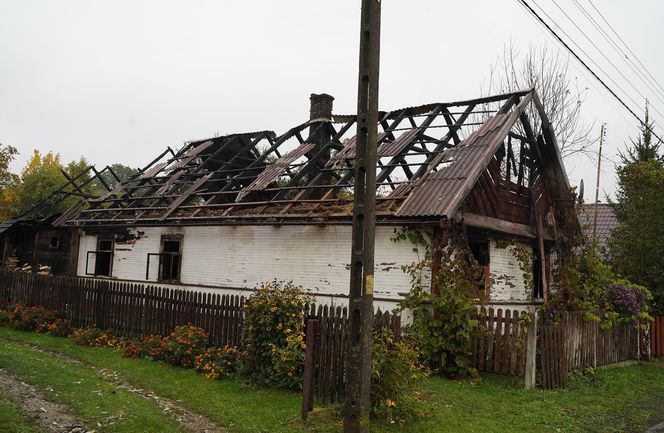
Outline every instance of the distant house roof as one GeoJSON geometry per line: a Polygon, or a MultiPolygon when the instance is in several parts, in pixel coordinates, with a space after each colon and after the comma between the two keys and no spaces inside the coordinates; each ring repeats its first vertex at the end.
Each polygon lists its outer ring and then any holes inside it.
{"type": "Polygon", "coordinates": [[[579,206],[579,218],[583,226],[584,231],[590,239],[595,232],[600,247],[604,248],[608,248],[608,242],[611,237],[614,230],[619,224],[618,220],[612,206],[607,203],[600,203],[596,205],[592,202],[579,206]],[[597,210],[597,223],[595,231],[595,210],[597,210]]]}
{"type": "MultiPolygon", "coordinates": [[[[233,134],[188,143],[177,152],[168,149],[152,161],[136,175],[99,199],[89,199],[65,212],[54,224],[73,226],[109,225],[151,225],[255,222],[260,223],[341,220],[351,221],[354,172],[356,116],[337,116],[330,113],[329,118],[316,117],[279,135],[270,131],[233,134]]],[[[528,167],[518,173],[519,179],[534,183],[546,181],[558,202],[566,199],[569,185],[551,126],[534,89],[463,101],[430,104],[379,113],[377,153],[377,219],[384,221],[422,220],[427,221],[453,217],[476,184],[481,181],[488,189],[497,189],[501,180],[496,173],[484,176],[498,149],[510,147],[504,154],[508,165],[522,164],[528,167]],[[542,130],[533,132],[528,115],[540,115],[542,130]],[[512,151],[511,140],[521,143],[521,149],[512,151]],[[536,166],[546,168],[539,177],[535,177],[536,166]]]]}

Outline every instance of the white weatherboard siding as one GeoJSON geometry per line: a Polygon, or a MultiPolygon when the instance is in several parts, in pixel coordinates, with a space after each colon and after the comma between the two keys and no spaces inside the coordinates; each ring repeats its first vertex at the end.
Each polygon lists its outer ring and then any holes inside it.
{"type": "MultiPolygon", "coordinates": [[[[322,300],[333,301],[333,296],[346,296],[348,292],[350,261],[351,227],[344,225],[329,225],[321,226],[308,225],[304,226],[227,226],[205,227],[137,227],[131,231],[139,237],[130,243],[115,243],[112,276],[119,279],[145,281],[148,253],[159,253],[161,235],[183,235],[181,284],[218,286],[237,288],[254,288],[267,281],[277,280],[290,281],[303,286],[322,300]]],[[[374,295],[378,300],[383,299],[391,306],[409,290],[410,284],[409,278],[399,267],[419,259],[408,242],[395,243],[389,239],[395,234],[392,227],[378,226],[376,230],[375,285],[374,295]]],[[[79,275],[84,275],[86,252],[96,248],[96,235],[81,235],[79,255],[79,275]]],[[[154,255],[150,260],[149,282],[156,282],[158,269],[158,258],[154,255]]],[[[335,304],[345,303],[344,299],[336,299],[335,304]]]]}
{"type": "MultiPolygon", "coordinates": [[[[490,243],[490,267],[492,283],[491,292],[491,301],[496,302],[526,302],[531,300],[532,294],[532,289],[525,287],[523,272],[511,246],[504,248],[498,248],[496,242],[492,240],[490,243]]],[[[519,243],[519,245],[532,251],[532,245],[524,243],[519,243]]]]}
{"type": "MultiPolygon", "coordinates": [[[[146,281],[147,253],[159,253],[162,235],[182,235],[182,256],[181,285],[225,287],[235,289],[232,293],[243,293],[271,280],[290,281],[302,286],[316,296],[318,302],[334,305],[346,305],[350,272],[351,227],[344,225],[262,226],[158,227],[139,227],[131,230],[138,238],[128,243],[115,243],[111,277],[126,280],[146,281]]],[[[410,288],[410,278],[399,268],[420,259],[407,241],[393,242],[394,228],[379,225],[376,230],[375,287],[376,308],[392,309],[410,288]]],[[[526,290],[522,272],[511,248],[498,248],[493,239],[490,243],[490,262],[492,278],[491,301],[501,303],[501,308],[518,308],[531,299],[530,289],[526,290]],[[504,305],[515,302],[513,307],[504,305]]],[[[80,239],[78,275],[85,276],[86,252],[96,250],[96,236],[82,234],[80,239]]],[[[148,281],[154,284],[157,280],[158,257],[152,256],[148,281]]],[[[89,271],[94,271],[94,255],[90,255],[89,271]]],[[[204,291],[217,290],[213,288],[197,288],[204,291]]],[[[523,247],[532,248],[528,243],[523,247]]]]}

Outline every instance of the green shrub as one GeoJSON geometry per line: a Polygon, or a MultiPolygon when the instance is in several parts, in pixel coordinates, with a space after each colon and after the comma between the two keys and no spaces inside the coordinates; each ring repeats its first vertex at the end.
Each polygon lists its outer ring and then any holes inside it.
{"type": "Polygon", "coordinates": [[[17,330],[32,331],[36,331],[38,328],[41,329],[47,325],[56,321],[57,317],[55,312],[40,306],[29,307],[20,302],[9,306],[8,311],[8,316],[9,326],[17,330]]]}
{"type": "Polygon", "coordinates": [[[206,331],[202,328],[191,325],[177,326],[172,333],[167,338],[163,339],[164,355],[166,361],[170,364],[176,366],[182,366],[188,368],[194,367],[196,357],[204,353],[209,345],[209,336],[206,331]]]}
{"type": "Polygon", "coordinates": [[[164,337],[157,335],[151,335],[141,338],[134,338],[128,341],[124,347],[122,352],[122,356],[132,358],[144,358],[154,360],[165,360],[164,337]]]}
{"type": "Polygon", "coordinates": [[[70,335],[72,328],[70,324],[67,320],[59,319],[53,320],[55,321],[39,324],[35,330],[37,333],[43,333],[55,336],[65,337],[70,335]]]}
{"type": "Polygon", "coordinates": [[[403,329],[415,342],[422,358],[430,370],[448,376],[478,375],[469,362],[472,352],[471,342],[478,329],[478,321],[470,318],[476,307],[471,294],[477,291],[477,283],[482,280],[483,270],[471,253],[463,228],[455,227],[451,234],[450,245],[437,252],[439,272],[431,276],[433,289],[429,288],[429,282],[425,275],[432,267],[432,253],[430,243],[419,230],[403,230],[394,237],[394,241],[410,241],[414,246],[414,252],[424,251],[424,258],[401,269],[411,277],[411,289],[399,306],[402,310],[411,309],[414,321],[403,329]]]}
{"type": "Polygon", "coordinates": [[[263,284],[245,303],[245,339],[246,345],[245,370],[248,378],[261,384],[296,389],[302,389],[302,364],[304,360],[304,309],[310,298],[303,293],[303,289],[290,283],[275,282],[263,284]]]}
{"type": "Polygon", "coordinates": [[[218,347],[213,347],[207,348],[205,352],[197,356],[195,362],[195,367],[196,371],[202,373],[208,378],[216,380],[222,379],[234,376],[239,370],[241,359],[241,353],[236,347],[228,345],[222,348],[218,347]]]}
{"type": "Polygon", "coordinates": [[[98,328],[93,324],[87,327],[75,329],[71,334],[70,337],[75,343],[83,346],[100,347],[106,347],[122,349],[125,343],[124,339],[117,336],[110,330],[103,330],[98,328]]]}
{"type": "Polygon", "coordinates": [[[371,403],[374,416],[392,423],[397,423],[401,424],[425,416],[426,412],[417,392],[417,387],[428,374],[427,370],[419,361],[419,353],[412,341],[404,339],[396,342],[392,333],[389,329],[383,329],[374,333],[372,345],[371,372],[371,403]]]}

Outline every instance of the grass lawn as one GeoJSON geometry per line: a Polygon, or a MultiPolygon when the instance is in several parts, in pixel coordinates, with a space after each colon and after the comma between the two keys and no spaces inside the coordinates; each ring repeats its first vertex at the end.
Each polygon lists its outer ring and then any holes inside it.
{"type": "MultiPolygon", "coordinates": [[[[654,365],[637,365],[628,367],[600,370],[595,381],[580,379],[572,381],[572,386],[566,390],[546,391],[540,390],[526,391],[498,378],[488,378],[477,384],[467,381],[453,381],[431,378],[425,384],[425,393],[430,399],[430,417],[404,427],[373,423],[373,432],[619,432],[639,432],[664,418],[664,368],[654,365]]],[[[125,380],[138,387],[150,390],[161,396],[177,400],[188,409],[206,416],[232,432],[337,432],[341,430],[337,413],[331,410],[314,412],[308,425],[299,422],[301,398],[299,393],[249,387],[234,381],[211,381],[191,371],[145,360],[124,359],[113,350],[77,346],[67,339],[57,338],[0,328],[0,366],[20,376],[28,382],[40,385],[57,382],[64,390],[61,394],[62,401],[73,406],[77,411],[88,417],[96,416],[99,405],[107,405],[109,414],[119,408],[101,401],[82,403],[95,397],[91,390],[105,389],[101,379],[88,369],[86,373],[94,375],[84,381],[94,385],[86,388],[70,385],[85,373],[86,367],[59,362],[55,356],[37,352],[18,343],[34,344],[46,350],[59,352],[99,367],[117,371],[125,380]]],[[[178,431],[175,425],[163,425],[161,432],[178,431]]],[[[158,422],[155,418],[143,421],[149,425],[158,422]]],[[[0,416],[4,409],[0,399],[0,416]]]]}
{"type": "Polygon", "coordinates": [[[155,404],[133,393],[119,389],[101,378],[89,368],[83,365],[68,363],[51,355],[42,353],[14,342],[3,340],[0,344],[0,367],[44,391],[45,398],[51,401],[62,403],[72,408],[74,413],[91,428],[111,432],[153,432],[157,433],[166,431],[181,432],[176,422],[165,416],[155,404]]]}
{"type": "Polygon", "coordinates": [[[7,397],[0,394],[0,432],[25,433],[38,433],[38,429],[32,425],[28,419],[15,407],[13,403],[8,400],[7,397]]]}

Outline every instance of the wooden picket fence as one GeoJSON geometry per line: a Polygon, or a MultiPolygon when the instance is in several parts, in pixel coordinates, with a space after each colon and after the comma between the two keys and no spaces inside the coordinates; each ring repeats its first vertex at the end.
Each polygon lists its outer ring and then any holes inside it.
{"type": "Polygon", "coordinates": [[[479,330],[472,344],[473,351],[472,366],[481,372],[512,376],[523,376],[525,361],[525,330],[520,320],[521,315],[518,311],[508,309],[504,310],[491,308],[487,309],[482,307],[475,317],[479,322],[479,330]]]}
{"type": "Polygon", "coordinates": [[[653,321],[650,326],[650,355],[654,357],[664,357],[664,316],[658,316],[660,317],[655,317],[653,321]]]}
{"type": "MultiPolygon", "coordinates": [[[[302,418],[306,419],[307,415],[313,408],[314,400],[319,404],[337,403],[343,401],[345,383],[344,362],[346,351],[346,341],[348,322],[347,309],[339,307],[318,306],[317,311],[315,307],[311,305],[306,324],[306,342],[303,391],[302,418]]],[[[401,319],[399,315],[394,315],[387,312],[377,311],[374,315],[374,330],[389,329],[397,342],[401,337],[401,319]]]]}
{"type": "Polygon", "coordinates": [[[607,365],[636,359],[639,355],[639,332],[633,325],[623,324],[615,326],[608,330],[603,330],[598,322],[583,320],[584,312],[564,312],[556,322],[543,324],[539,327],[538,336],[540,383],[543,388],[562,388],[566,386],[569,372],[575,369],[607,365]]]}
{"type": "Polygon", "coordinates": [[[78,328],[93,325],[102,329],[111,329],[120,336],[135,337],[153,334],[168,335],[178,325],[190,324],[204,328],[210,334],[211,344],[218,346],[228,345],[241,346],[244,317],[243,308],[244,298],[239,296],[215,294],[183,289],[173,289],[133,283],[73,277],[50,277],[18,272],[0,271],[0,299],[3,303],[20,302],[33,306],[39,305],[55,311],[78,328]]]}

